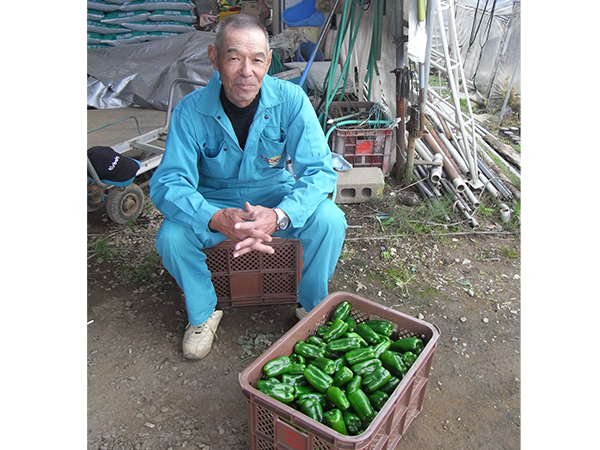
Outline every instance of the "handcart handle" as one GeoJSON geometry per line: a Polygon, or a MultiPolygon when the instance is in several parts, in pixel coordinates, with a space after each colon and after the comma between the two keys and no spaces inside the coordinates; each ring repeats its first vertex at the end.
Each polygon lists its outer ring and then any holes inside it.
{"type": "Polygon", "coordinates": [[[191,84],[199,86],[206,86],[207,82],[203,81],[184,78],[179,78],[174,80],[170,87],[168,103],[167,108],[167,114],[164,128],[164,132],[167,133],[168,131],[171,119],[173,107],[174,107],[173,102],[175,88],[180,84],[184,83],[191,84]]]}

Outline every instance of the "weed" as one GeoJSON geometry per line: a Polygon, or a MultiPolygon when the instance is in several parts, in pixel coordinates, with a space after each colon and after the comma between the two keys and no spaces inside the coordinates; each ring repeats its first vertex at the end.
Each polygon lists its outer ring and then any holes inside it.
{"type": "Polygon", "coordinates": [[[108,248],[105,235],[97,240],[94,245],[95,250],[98,255],[98,257],[108,261],[113,259],[118,253],[118,250],[114,249],[112,251],[108,248]]]}
{"type": "Polygon", "coordinates": [[[151,280],[157,271],[161,259],[155,249],[145,256],[141,263],[135,266],[119,265],[115,268],[115,271],[120,278],[125,281],[131,281],[142,282],[151,280]]]}
{"type": "Polygon", "coordinates": [[[384,279],[384,284],[389,285],[395,286],[400,288],[403,292],[408,293],[407,287],[410,283],[416,276],[413,268],[409,268],[402,266],[397,267],[392,267],[384,271],[385,278],[384,279]]]}
{"type": "Polygon", "coordinates": [[[434,287],[430,286],[426,286],[424,290],[419,291],[418,294],[421,298],[421,299],[428,300],[435,299],[433,298],[439,297],[439,291],[437,291],[434,287]]]}
{"type": "Polygon", "coordinates": [[[511,259],[515,259],[519,257],[519,253],[517,251],[511,250],[507,248],[501,248],[500,251],[501,254],[506,257],[511,259]]]}

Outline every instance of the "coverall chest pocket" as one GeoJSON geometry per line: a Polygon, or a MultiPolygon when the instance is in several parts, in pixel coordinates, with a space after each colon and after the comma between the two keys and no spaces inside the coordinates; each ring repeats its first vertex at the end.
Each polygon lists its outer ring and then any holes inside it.
{"type": "Polygon", "coordinates": [[[226,141],[209,138],[200,144],[200,151],[201,155],[198,167],[200,173],[207,177],[214,178],[228,179],[238,175],[241,158],[240,152],[234,149],[230,149],[226,141]]]}
{"type": "Polygon", "coordinates": [[[285,154],[287,138],[286,132],[278,127],[265,127],[260,137],[260,148],[261,152],[260,157],[266,163],[265,168],[281,167],[285,167],[285,154]]]}

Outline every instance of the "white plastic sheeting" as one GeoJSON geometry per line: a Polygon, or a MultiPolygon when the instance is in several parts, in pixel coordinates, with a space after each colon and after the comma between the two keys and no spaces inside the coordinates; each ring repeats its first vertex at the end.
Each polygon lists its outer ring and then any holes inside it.
{"type": "MultiPolygon", "coordinates": [[[[164,39],[119,47],[89,50],[87,54],[87,72],[88,76],[87,95],[87,106],[99,109],[110,108],[139,107],[162,110],[167,110],[170,86],[176,78],[186,78],[207,83],[214,72],[207,53],[208,44],[213,44],[215,33],[195,31],[164,39]]],[[[181,84],[175,95],[176,102],[186,94],[194,90],[197,86],[181,84]]]]}
{"type": "MultiPolygon", "coordinates": [[[[477,93],[477,97],[489,100],[501,99],[506,95],[509,84],[514,75],[513,89],[520,95],[520,52],[521,0],[455,0],[455,6],[456,14],[455,21],[462,62],[466,78],[471,81],[477,93]]],[[[434,32],[433,49],[436,43],[434,32]]],[[[437,43],[441,42],[438,38],[437,43]]]]}

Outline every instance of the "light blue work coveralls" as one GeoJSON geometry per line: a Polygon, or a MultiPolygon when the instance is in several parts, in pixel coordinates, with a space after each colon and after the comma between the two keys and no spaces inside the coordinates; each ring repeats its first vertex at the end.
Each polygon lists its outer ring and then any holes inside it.
{"type": "Polygon", "coordinates": [[[267,75],[263,79],[258,107],[242,152],[232,125],[219,100],[221,81],[217,71],[205,87],[185,96],[174,109],[162,161],[150,180],[150,195],[154,205],[166,216],[157,235],[156,247],[166,268],[184,292],[190,325],[205,323],[218,303],[202,249],[212,247],[227,238],[223,234],[209,230],[208,223],[217,210],[229,207],[244,208],[244,201],[270,208],[279,207],[290,217],[291,225],[287,230],[274,233],[278,237],[299,239],[303,250],[302,276],[298,286],[298,301],[308,312],[328,294],[327,283],[333,274],[344,241],[346,222],[343,212],[327,196],[334,191],[337,175],[332,167],[332,159],[325,137],[309,99],[299,86],[267,75]],[[296,179],[286,168],[286,151],[292,161],[296,179]]]}

